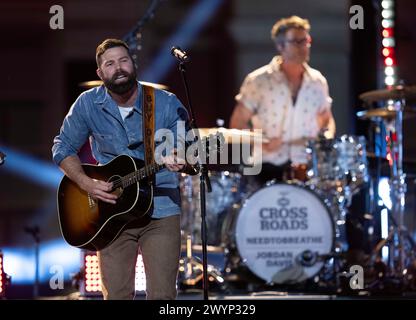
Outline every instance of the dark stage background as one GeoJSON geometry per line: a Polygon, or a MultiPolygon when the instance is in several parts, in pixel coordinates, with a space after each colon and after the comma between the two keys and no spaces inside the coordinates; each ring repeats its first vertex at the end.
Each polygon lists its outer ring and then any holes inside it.
{"type": "MultiPolygon", "coordinates": [[[[79,83],[96,79],[95,48],[105,38],[126,36],[144,14],[152,1],[116,0],[101,1],[97,0],[35,1],[30,0],[10,1],[5,0],[0,3],[1,72],[0,77],[0,150],[9,155],[0,171],[0,248],[7,253],[20,253],[13,262],[17,269],[8,271],[17,283],[30,287],[34,277],[34,239],[24,228],[39,226],[42,249],[40,270],[43,281],[47,283],[50,265],[69,263],[65,273],[66,281],[77,268],[77,252],[68,251],[67,260],[61,260],[60,256],[50,257],[47,250],[62,243],[57,219],[56,204],[56,190],[61,174],[51,161],[51,145],[66,113],[75,99],[83,90],[79,83]],[[64,10],[64,30],[52,30],[49,26],[50,6],[60,4],[64,10]]],[[[269,62],[274,54],[274,48],[269,36],[271,27],[278,18],[294,14],[310,19],[313,39],[311,66],[321,71],[328,79],[331,95],[334,99],[333,110],[337,124],[337,135],[348,134],[370,135],[371,128],[368,122],[358,120],[354,113],[364,109],[357,95],[366,91],[384,87],[379,84],[381,55],[379,47],[380,14],[374,1],[320,0],[313,1],[237,0],[212,1],[203,11],[204,15],[189,22],[189,17],[197,5],[204,2],[193,0],[161,1],[153,18],[143,26],[138,62],[140,79],[164,84],[185,103],[185,94],[175,60],[164,49],[178,44],[192,56],[187,70],[193,104],[198,123],[202,127],[216,127],[216,119],[224,119],[226,128],[234,105],[234,97],[247,73],[269,62]],[[349,7],[355,4],[363,5],[365,15],[365,30],[350,30],[349,25],[349,7]],[[158,54],[164,54],[164,68],[156,75],[152,66],[158,54]],[[206,24],[198,25],[206,15],[206,24]],[[179,29],[188,23],[186,31],[179,29]],[[181,35],[173,41],[172,35],[181,35]]],[[[414,25],[415,2],[410,0],[397,0],[396,5],[396,49],[399,78],[409,85],[416,84],[416,29],[414,25]]],[[[409,185],[407,197],[406,219],[409,229],[415,231],[415,193],[416,127],[413,120],[404,123],[404,154],[409,185]]],[[[42,294],[55,294],[46,288],[42,294]]]]}

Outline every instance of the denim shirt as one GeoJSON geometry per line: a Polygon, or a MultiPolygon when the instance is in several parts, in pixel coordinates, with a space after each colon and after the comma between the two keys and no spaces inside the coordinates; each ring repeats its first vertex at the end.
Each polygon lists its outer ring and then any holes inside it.
{"type": "MultiPolygon", "coordinates": [[[[94,158],[101,164],[106,164],[115,157],[122,154],[144,160],[144,147],[142,129],[142,86],[138,81],[138,97],[132,110],[123,122],[120,112],[116,103],[111,97],[103,85],[83,92],[74,103],[65,118],[59,134],[55,137],[52,149],[53,159],[58,166],[67,156],[76,155],[89,138],[94,158]]],[[[188,115],[186,110],[175,95],[164,90],[154,89],[155,99],[155,132],[160,129],[168,129],[173,133],[174,145],[178,145],[178,121],[186,121],[186,131],[188,127],[188,115]]],[[[164,195],[154,197],[154,203],[153,218],[161,218],[180,213],[180,200],[178,185],[178,173],[173,172],[163,169],[156,174],[156,188],[166,188],[174,192],[175,198],[164,195]]],[[[182,138],[181,130],[179,130],[180,142],[182,138]]],[[[155,138],[155,145],[157,150],[158,143],[155,138]]]]}

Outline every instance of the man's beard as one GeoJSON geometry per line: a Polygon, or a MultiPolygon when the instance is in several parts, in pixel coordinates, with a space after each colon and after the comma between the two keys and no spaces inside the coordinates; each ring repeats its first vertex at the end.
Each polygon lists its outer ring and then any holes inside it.
{"type": "Polygon", "coordinates": [[[120,95],[124,94],[131,90],[136,84],[136,77],[135,72],[130,73],[123,71],[121,71],[116,73],[110,78],[112,79],[103,79],[104,84],[106,88],[112,92],[113,92],[120,95]],[[121,82],[122,83],[117,83],[115,82],[118,76],[120,76],[121,75],[127,77],[127,81],[121,82]]]}

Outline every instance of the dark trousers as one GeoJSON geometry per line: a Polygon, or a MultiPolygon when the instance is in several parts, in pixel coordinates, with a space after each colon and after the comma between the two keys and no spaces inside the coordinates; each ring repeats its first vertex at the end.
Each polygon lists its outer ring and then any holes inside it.
{"type": "Polygon", "coordinates": [[[142,254],[146,277],[146,299],[171,300],[176,299],[177,294],[176,283],[179,265],[181,239],[180,234],[180,215],[175,215],[160,219],[148,219],[147,221],[128,226],[112,244],[97,253],[98,254],[104,299],[134,299],[135,289],[135,270],[138,253],[142,254]]]}

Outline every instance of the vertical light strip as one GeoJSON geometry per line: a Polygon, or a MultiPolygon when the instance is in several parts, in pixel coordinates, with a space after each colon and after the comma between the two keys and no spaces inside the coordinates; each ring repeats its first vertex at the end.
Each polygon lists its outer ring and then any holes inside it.
{"type": "Polygon", "coordinates": [[[5,277],[3,269],[3,254],[0,250],[0,297],[3,297],[5,294],[5,277]]]}
{"type": "Polygon", "coordinates": [[[383,59],[384,73],[384,84],[388,87],[393,86],[397,84],[397,77],[396,75],[397,71],[396,67],[395,42],[395,36],[394,32],[395,22],[395,0],[382,0],[381,2],[382,12],[381,10],[382,26],[382,49],[381,54],[383,59]]]}

